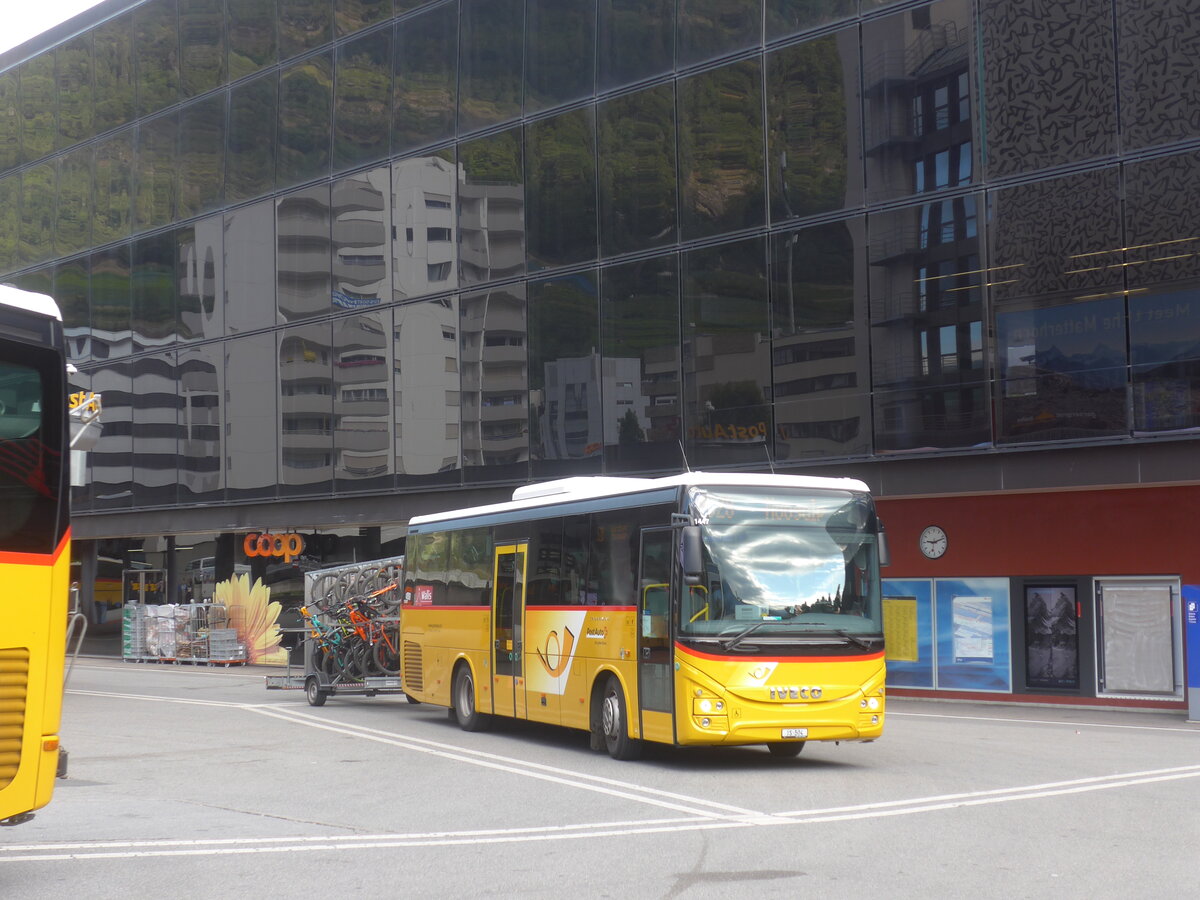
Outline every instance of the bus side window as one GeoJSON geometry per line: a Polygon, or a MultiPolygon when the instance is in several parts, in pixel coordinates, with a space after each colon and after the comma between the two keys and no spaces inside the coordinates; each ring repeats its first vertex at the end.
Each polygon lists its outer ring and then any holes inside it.
{"type": "Polygon", "coordinates": [[[642,616],[642,637],[664,638],[667,634],[667,619],[669,608],[669,584],[652,584],[643,587],[642,616]]]}

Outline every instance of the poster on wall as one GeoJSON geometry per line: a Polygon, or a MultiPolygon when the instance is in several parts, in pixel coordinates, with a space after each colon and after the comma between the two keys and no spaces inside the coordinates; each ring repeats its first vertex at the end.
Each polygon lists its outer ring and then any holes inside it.
{"type": "Polygon", "coordinates": [[[900,580],[885,579],[882,586],[887,680],[888,687],[906,687],[935,688],[934,663],[933,582],[927,579],[900,580]]]}
{"type": "Polygon", "coordinates": [[[919,662],[918,637],[918,605],[917,598],[912,596],[898,596],[896,597],[884,597],[882,603],[886,657],[888,661],[905,662],[919,662]]]}
{"type": "Polygon", "coordinates": [[[991,597],[965,596],[953,596],[952,602],[953,654],[955,663],[974,663],[990,666],[994,661],[994,631],[992,619],[992,601],[991,597]]]}
{"type": "Polygon", "coordinates": [[[1027,586],[1025,593],[1025,629],[1027,684],[1030,688],[1079,689],[1079,676],[1078,621],[1075,586],[1027,586]]]}

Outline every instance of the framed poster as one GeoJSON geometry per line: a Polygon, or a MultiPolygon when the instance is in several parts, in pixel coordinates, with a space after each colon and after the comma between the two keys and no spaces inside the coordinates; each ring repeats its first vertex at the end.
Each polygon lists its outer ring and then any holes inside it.
{"type": "Polygon", "coordinates": [[[1026,656],[1026,681],[1029,688],[1078,690],[1079,684],[1078,610],[1075,586],[1030,585],[1025,588],[1024,613],[1026,656]]]}

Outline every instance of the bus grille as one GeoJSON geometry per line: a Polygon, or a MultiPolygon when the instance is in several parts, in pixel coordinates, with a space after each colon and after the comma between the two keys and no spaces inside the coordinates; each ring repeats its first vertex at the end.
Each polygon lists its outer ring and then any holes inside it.
{"type": "Polygon", "coordinates": [[[16,775],[20,764],[29,664],[29,651],[23,648],[0,649],[0,788],[6,787],[16,775]]]}
{"type": "Polygon", "coordinates": [[[405,642],[403,649],[404,664],[403,673],[403,683],[406,689],[419,692],[423,690],[422,655],[421,645],[415,642],[405,642]]]}

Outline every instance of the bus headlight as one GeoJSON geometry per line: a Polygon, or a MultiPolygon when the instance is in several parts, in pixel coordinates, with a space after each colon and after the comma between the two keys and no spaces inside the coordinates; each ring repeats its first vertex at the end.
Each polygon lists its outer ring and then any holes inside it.
{"type": "Polygon", "coordinates": [[[870,710],[878,710],[880,705],[878,697],[872,697],[868,699],[866,705],[870,710]]]}

